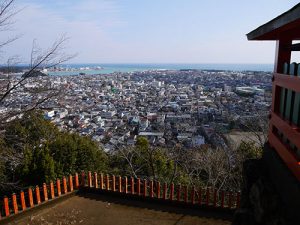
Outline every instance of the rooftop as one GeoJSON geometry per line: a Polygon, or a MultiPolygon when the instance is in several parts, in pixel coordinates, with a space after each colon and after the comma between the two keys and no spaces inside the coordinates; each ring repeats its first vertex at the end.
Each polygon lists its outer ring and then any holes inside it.
{"type": "Polygon", "coordinates": [[[256,29],[247,34],[248,41],[249,40],[278,40],[283,36],[286,34],[293,35],[288,37],[292,38],[290,39],[296,40],[300,40],[300,33],[298,29],[300,24],[300,3],[299,3],[289,10],[256,29]]]}

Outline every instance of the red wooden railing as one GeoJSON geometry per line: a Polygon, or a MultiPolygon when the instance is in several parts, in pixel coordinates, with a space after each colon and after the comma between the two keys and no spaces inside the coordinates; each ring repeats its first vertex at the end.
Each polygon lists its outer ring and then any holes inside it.
{"type": "Polygon", "coordinates": [[[208,188],[206,189],[179,185],[175,186],[173,183],[169,184],[165,183],[162,186],[161,183],[151,180],[129,177],[131,178],[111,175],[106,175],[88,172],[87,176],[83,171],[79,177],[77,173],[73,176],[63,177],[62,180],[58,179],[54,182],[50,182],[48,185],[44,183],[41,187],[37,186],[33,188],[31,187],[24,191],[22,191],[18,194],[14,193],[9,197],[4,197],[1,204],[0,219],[1,220],[26,211],[40,205],[74,192],[81,188],[83,191],[94,190],[100,190],[106,193],[121,193],[130,196],[140,196],[140,198],[159,199],[163,201],[179,202],[191,205],[199,205],[205,207],[233,210],[239,208],[240,202],[240,192],[231,192],[219,191],[208,188]]]}
{"type": "Polygon", "coordinates": [[[299,65],[294,63],[290,65],[285,63],[283,71],[286,74],[274,73],[273,82],[273,98],[271,114],[269,135],[268,139],[270,144],[276,151],[297,179],[300,181],[300,129],[299,125],[300,111],[299,107],[300,83],[299,65]]]}

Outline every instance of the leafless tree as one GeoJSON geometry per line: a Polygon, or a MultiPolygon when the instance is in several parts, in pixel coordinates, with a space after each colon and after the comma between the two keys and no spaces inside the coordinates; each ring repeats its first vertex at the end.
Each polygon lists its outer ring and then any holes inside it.
{"type": "MultiPolygon", "coordinates": [[[[13,69],[20,61],[19,56],[13,56],[8,59],[6,69],[4,73],[0,74],[0,135],[5,129],[6,124],[15,118],[22,116],[25,112],[33,110],[39,107],[46,102],[53,98],[58,100],[62,88],[53,86],[49,77],[41,77],[33,76],[39,71],[56,66],[69,60],[75,56],[75,54],[70,55],[65,53],[66,44],[69,40],[65,35],[61,35],[47,50],[42,50],[34,39],[30,56],[30,63],[26,73],[22,76],[16,76],[11,73],[13,69]]],[[[14,23],[14,16],[20,11],[15,4],[15,0],[0,0],[0,32],[4,32],[10,30],[14,23]]],[[[0,145],[1,153],[0,162],[0,167],[8,161],[15,168],[22,158],[22,153],[18,154],[15,151],[1,148],[1,142],[0,145]]],[[[17,35],[12,37],[7,37],[2,41],[0,41],[0,54],[4,48],[11,44],[21,36],[17,35]]],[[[0,170],[0,189],[2,185],[11,186],[8,182],[2,183],[1,172],[0,170]]],[[[16,188],[18,184],[13,184],[16,188]]]]}
{"type": "MultiPolygon", "coordinates": [[[[1,111],[0,116],[0,125],[9,121],[27,111],[33,110],[50,99],[59,95],[60,90],[51,86],[51,82],[49,78],[45,77],[41,78],[32,76],[38,71],[56,66],[69,60],[76,56],[74,55],[65,54],[65,48],[68,38],[64,35],[63,35],[58,39],[46,50],[42,50],[37,44],[36,40],[33,41],[32,50],[30,56],[30,63],[27,73],[21,77],[12,76],[10,72],[12,68],[19,62],[19,58],[15,55],[7,60],[7,67],[6,74],[1,75],[0,94],[0,106],[2,106],[6,109],[1,111]],[[20,97],[29,99],[29,101],[21,107],[17,107],[18,98],[20,97]]],[[[2,0],[0,3],[0,27],[3,31],[9,29],[13,23],[12,19],[18,11],[14,4],[15,0],[2,0]]],[[[10,44],[18,38],[18,36],[7,39],[0,44],[0,48],[3,48],[10,44]]]]}
{"type": "Polygon", "coordinates": [[[261,111],[257,110],[253,112],[253,116],[244,120],[243,124],[248,132],[252,135],[247,136],[247,141],[253,142],[259,144],[257,145],[263,149],[268,136],[268,132],[269,124],[268,113],[265,111],[261,111]]]}

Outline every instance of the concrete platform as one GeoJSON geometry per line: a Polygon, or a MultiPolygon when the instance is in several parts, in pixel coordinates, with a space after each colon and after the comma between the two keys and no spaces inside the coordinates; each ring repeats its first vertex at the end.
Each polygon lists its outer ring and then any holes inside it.
{"type": "Polygon", "coordinates": [[[204,212],[194,209],[187,209],[170,206],[158,205],[159,204],[130,200],[117,198],[113,196],[107,196],[95,194],[83,194],[73,196],[63,201],[27,213],[7,223],[11,225],[15,224],[24,225],[51,225],[92,225],[96,224],[107,225],[131,225],[135,224],[156,225],[172,225],[176,224],[195,225],[227,225],[231,224],[230,218],[226,218],[219,213],[208,212],[204,212]]]}

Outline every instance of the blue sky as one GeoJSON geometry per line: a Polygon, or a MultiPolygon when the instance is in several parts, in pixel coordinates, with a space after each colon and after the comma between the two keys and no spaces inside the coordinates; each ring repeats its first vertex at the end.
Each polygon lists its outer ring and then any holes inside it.
{"type": "Polygon", "coordinates": [[[75,63],[219,63],[273,63],[275,48],[275,42],[248,42],[245,34],[294,6],[299,1],[291,0],[254,0],[250,1],[226,0],[211,0],[207,1],[195,0],[63,0],[53,0],[49,1],[39,0],[16,0],[17,7],[21,8],[25,7],[16,17],[13,32],[22,34],[22,37],[2,53],[2,58],[17,54],[21,56],[24,62],[28,60],[33,39],[37,39],[40,46],[46,48],[52,44],[62,33],[71,38],[66,51],[79,53],[77,57],[71,61],[75,63]]]}

